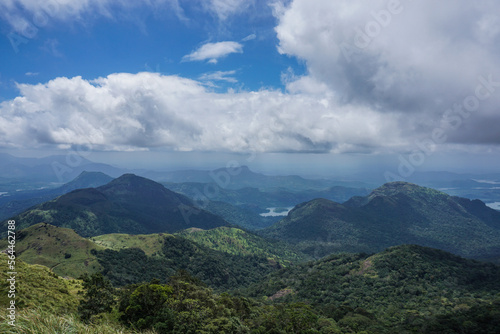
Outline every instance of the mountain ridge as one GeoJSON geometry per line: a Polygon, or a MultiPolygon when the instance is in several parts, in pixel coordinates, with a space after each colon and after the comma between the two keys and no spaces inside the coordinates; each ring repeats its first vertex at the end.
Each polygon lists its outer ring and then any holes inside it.
{"type": "Polygon", "coordinates": [[[374,190],[366,197],[354,197],[342,204],[323,199],[317,199],[298,205],[283,219],[274,225],[262,231],[263,235],[289,241],[299,245],[309,253],[315,252],[319,255],[325,255],[332,251],[351,251],[376,252],[388,247],[400,244],[415,244],[442,249],[463,256],[480,258],[500,255],[500,213],[488,207],[481,202],[453,197],[437,190],[403,182],[393,182],[374,190]]]}
{"type": "Polygon", "coordinates": [[[79,189],[58,197],[51,201],[43,203],[14,217],[19,223],[19,228],[23,228],[37,223],[44,222],[59,226],[72,228],[79,234],[85,237],[109,233],[129,233],[134,234],[164,232],[173,232],[190,227],[209,228],[230,225],[219,217],[194,206],[190,199],[167,189],[159,183],[131,174],[125,174],[103,186],[96,188],[79,189]]]}

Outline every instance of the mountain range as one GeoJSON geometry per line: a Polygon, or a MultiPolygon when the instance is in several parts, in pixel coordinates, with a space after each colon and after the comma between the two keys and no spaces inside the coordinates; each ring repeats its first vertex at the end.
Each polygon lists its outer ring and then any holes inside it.
{"type": "Polygon", "coordinates": [[[500,255],[500,212],[489,208],[482,201],[449,196],[439,191],[404,182],[392,182],[379,187],[366,196],[356,196],[342,204],[324,199],[316,199],[296,206],[284,219],[261,232],[265,236],[287,241],[299,245],[302,250],[317,257],[340,251],[359,252],[377,252],[391,246],[406,244],[415,244],[437,248],[467,257],[484,258],[500,255]]]}
{"type": "Polygon", "coordinates": [[[103,186],[92,188],[78,189],[49,201],[36,206],[22,213],[15,218],[20,229],[26,227],[43,222],[58,226],[72,228],[81,236],[91,236],[109,233],[129,233],[133,234],[165,232],[173,232],[190,227],[209,228],[229,225],[225,220],[204,210],[197,208],[189,198],[171,191],[156,182],[131,174],[125,174],[103,186]]]}

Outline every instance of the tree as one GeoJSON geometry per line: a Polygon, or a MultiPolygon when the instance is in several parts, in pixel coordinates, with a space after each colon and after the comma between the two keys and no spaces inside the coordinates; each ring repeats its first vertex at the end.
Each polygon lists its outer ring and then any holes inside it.
{"type": "Polygon", "coordinates": [[[107,313],[111,311],[114,304],[115,304],[114,289],[111,284],[111,282],[100,273],[96,273],[91,276],[84,274],[81,278],[83,281],[83,287],[85,290],[85,294],[83,300],[81,300],[78,310],[80,317],[83,321],[89,321],[94,316],[103,313],[107,313]]]}
{"type": "Polygon", "coordinates": [[[141,285],[135,289],[133,293],[129,296],[128,304],[121,319],[138,329],[154,328],[160,333],[167,332],[173,328],[174,322],[174,313],[170,308],[168,304],[172,297],[173,290],[170,286],[150,283],[141,285]]]}

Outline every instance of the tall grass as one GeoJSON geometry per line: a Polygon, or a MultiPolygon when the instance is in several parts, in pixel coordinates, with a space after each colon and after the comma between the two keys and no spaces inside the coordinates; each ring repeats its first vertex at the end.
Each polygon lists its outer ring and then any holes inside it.
{"type": "Polygon", "coordinates": [[[46,312],[39,308],[32,308],[18,311],[16,315],[16,326],[9,325],[4,311],[0,315],[0,333],[9,334],[62,334],[113,334],[117,333],[130,334],[135,334],[139,333],[146,334],[154,334],[157,332],[151,331],[147,331],[139,332],[128,329],[118,324],[105,319],[95,324],[86,324],[80,321],[76,314],[57,315],[46,312]]]}

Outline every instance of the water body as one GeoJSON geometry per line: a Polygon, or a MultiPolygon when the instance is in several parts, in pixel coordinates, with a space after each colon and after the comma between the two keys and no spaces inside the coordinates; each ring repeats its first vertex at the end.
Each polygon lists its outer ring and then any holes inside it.
{"type": "Polygon", "coordinates": [[[8,192],[0,192],[0,196],[2,196],[6,194],[8,194],[8,192]]]}
{"type": "Polygon", "coordinates": [[[495,202],[491,203],[486,203],[487,206],[496,210],[500,210],[500,202],[495,202]]]}
{"type": "Polygon", "coordinates": [[[284,211],[277,212],[274,210],[279,209],[276,207],[272,207],[268,208],[265,208],[269,211],[265,213],[261,213],[260,216],[266,217],[285,216],[293,209],[293,207],[289,207],[285,208],[288,210],[284,211]]]}

